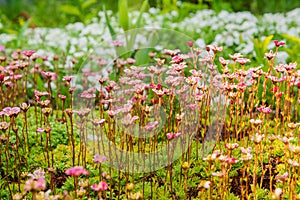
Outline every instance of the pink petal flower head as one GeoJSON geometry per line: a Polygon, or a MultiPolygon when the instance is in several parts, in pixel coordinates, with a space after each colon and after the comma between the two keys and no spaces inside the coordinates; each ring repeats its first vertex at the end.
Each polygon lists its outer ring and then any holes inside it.
{"type": "Polygon", "coordinates": [[[120,41],[116,40],[114,40],[113,42],[112,40],[112,45],[116,47],[124,46],[124,43],[120,41]]]}
{"type": "Polygon", "coordinates": [[[95,191],[106,191],[108,188],[108,184],[105,182],[101,181],[101,182],[98,183],[100,184],[94,184],[91,186],[91,190],[92,189],[95,191]]]}
{"type": "Polygon", "coordinates": [[[0,122],[0,130],[5,132],[8,128],[10,124],[11,123],[4,122],[0,122]]]}
{"type": "Polygon", "coordinates": [[[68,175],[72,176],[77,177],[81,175],[88,175],[88,170],[85,169],[81,166],[75,166],[73,167],[72,167],[68,169],[67,169],[65,173],[68,175]]]}
{"type": "Polygon", "coordinates": [[[174,138],[175,134],[173,133],[167,133],[166,135],[168,140],[170,140],[174,138]]]}
{"type": "Polygon", "coordinates": [[[265,57],[269,60],[271,60],[276,57],[276,54],[272,52],[274,51],[271,50],[267,53],[265,53],[265,57]]]}
{"type": "Polygon", "coordinates": [[[41,178],[45,178],[45,172],[44,171],[36,170],[32,173],[34,174],[28,174],[29,177],[36,179],[41,178]]]}
{"type": "Polygon", "coordinates": [[[5,46],[1,45],[0,46],[0,52],[3,52],[4,54],[5,50],[5,46]]]}
{"type": "Polygon", "coordinates": [[[97,155],[94,155],[93,160],[94,163],[98,164],[106,162],[107,159],[106,156],[103,156],[99,154],[95,154],[97,155]]]}
{"type": "Polygon", "coordinates": [[[219,61],[222,65],[223,67],[227,66],[230,62],[229,60],[225,60],[223,57],[219,57],[219,61]]]}
{"type": "Polygon", "coordinates": [[[69,82],[70,83],[74,76],[64,76],[62,80],[65,81],[69,82]]]}
{"type": "Polygon", "coordinates": [[[193,41],[188,41],[187,44],[189,47],[193,47],[194,43],[193,41]]]}
{"type": "Polygon", "coordinates": [[[86,90],[82,92],[81,97],[84,98],[89,99],[97,97],[96,96],[95,92],[94,94],[93,92],[95,91],[86,90]]]}
{"type": "Polygon", "coordinates": [[[44,190],[46,187],[46,182],[44,178],[41,177],[37,179],[33,178],[31,178],[25,182],[24,191],[37,191],[44,190]]]}
{"type": "Polygon", "coordinates": [[[227,158],[225,161],[226,163],[232,165],[240,161],[233,157],[231,158],[227,158]]]}
{"type": "Polygon", "coordinates": [[[108,184],[105,182],[101,181],[99,184],[99,187],[101,191],[104,191],[108,189],[108,184]]]}
{"type": "Polygon", "coordinates": [[[243,154],[247,154],[252,152],[252,148],[250,147],[246,148],[242,147],[240,149],[243,154]]]}
{"type": "Polygon", "coordinates": [[[132,64],[133,64],[137,61],[135,59],[131,58],[127,58],[126,62],[131,65],[132,64]]]}
{"type": "Polygon", "coordinates": [[[237,143],[226,143],[225,145],[225,149],[226,148],[231,151],[239,147],[239,144],[237,143]]]}
{"type": "Polygon", "coordinates": [[[77,111],[77,110],[72,111],[75,113],[81,118],[88,116],[91,110],[87,108],[83,109],[81,107],[81,109],[77,111]]]}
{"type": "Polygon", "coordinates": [[[264,134],[256,133],[256,135],[251,137],[251,140],[256,144],[257,144],[261,143],[262,139],[266,136],[264,134]]]}
{"type": "Polygon", "coordinates": [[[281,182],[281,183],[285,182],[288,178],[288,172],[283,173],[285,174],[279,175],[279,174],[275,177],[276,181],[277,182],[281,182]]]}
{"type": "Polygon", "coordinates": [[[175,55],[177,56],[173,56],[172,59],[171,63],[175,63],[178,64],[184,60],[186,58],[181,55],[175,55]]]}
{"type": "Polygon", "coordinates": [[[151,90],[156,94],[158,95],[156,96],[162,97],[164,95],[164,91],[163,90],[159,90],[153,89],[151,90]]]}
{"type": "Polygon", "coordinates": [[[169,55],[172,57],[178,54],[180,51],[179,49],[173,50],[165,49],[164,52],[164,54],[169,55]]]}
{"type": "Polygon", "coordinates": [[[2,112],[4,115],[11,117],[15,117],[19,114],[20,110],[20,108],[18,107],[7,107],[3,109],[2,112]]]}
{"type": "Polygon", "coordinates": [[[296,69],[297,66],[297,62],[292,62],[294,63],[289,63],[288,65],[284,65],[284,66],[287,71],[291,71],[295,69],[296,69]]]}
{"type": "Polygon", "coordinates": [[[47,92],[41,92],[37,90],[34,90],[34,95],[38,97],[46,96],[50,94],[47,92]]]}
{"type": "Polygon", "coordinates": [[[151,131],[152,130],[159,124],[158,121],[153,121],[155,122],[150,122],[146,124],[144,128],[146,129],[144,130],[151,131]]]}
{"type": "Polygon", "coordinates": [[[122,124],[126,127],[130,127],[128,126],[133,125],[136,120],[140,118],[137,116],[131,116],[131,114],[129,113],[123,117],[122,120],[122,124]]]}
{"type": "Polygon", "coordinates": [[[97,119],[91,120],[94,126],[95,124],[95,126],[98,125],[103,125],[104,124],[106,120],[104,119],[99,118],[97,119]]]}
{"type": "Polygon", "coordinates": [[[47,72],[41,71],[41,73],[44,78],[52,81],[56,79],[57,75],[55,72],[47,72]]]}
{"type": "Polygon", "coordinates": [[[284,45],[285,45],[285,41],[281,41],[275,40],[273,41],[276,47],[280,47],[284,45]]]}
{"type": "Polygon", "coordinates": [[[61,100],[65,100],[66,98],[66,96],[61,94],[58,95],[58,96],[61,100]]]}
{"type": "Polygon", "coordinates": [[[29,58],[35,53],[37,52],[33,50],[25,50],[21,52],[22,54],[29,58]]]}
{"type": "Polygon", "coordinates": [[[207,52],[208,51],[212,50],[214,53],[215,54],[219,52],[223,51],[223,47],[218,47],[215,45],[207,45],[206,48],[207,52]]]}
{"type": "Polygon", "coordinates": [[[39,128],[35,131],[38,133],[42,133],[46,130],[43,128],[39,128]]]}
{"type": "Polygon", "coordinates": [[[262,106],[258,108],[258,112],[259,111],[264,114],[268,114],[272,112],[271,108],[269,107],[271,106],[265,107],[266,106],[262,106]]]}
{"type": "Polygon", "coordinates": [[[236,61],[241,65],[245,65],[246,63],[250,62],[250,59],[244,58],[238,58],[236,61]]]}
{"type": "Polygon", "coordinates": [[[98,184],[92,184],[91,187],[91,189],[98,192],[100,189],[98,184]]]}
{"type": "Polygon", "coordinates": [[[235,62],[237,59],[242,57],[243,56],[239,53],[235,53],[234,55],[230,55],[229,53],[230,58],[235,62]]]}

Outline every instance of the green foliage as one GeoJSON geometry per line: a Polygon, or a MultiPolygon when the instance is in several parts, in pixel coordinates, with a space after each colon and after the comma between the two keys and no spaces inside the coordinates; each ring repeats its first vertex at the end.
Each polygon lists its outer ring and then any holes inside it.
{"type": "Polygon", "coordinates": [[[269,45],[273,37],[273,35],[270,35],[261,41],[260,39],[256,38],[252,39],[254,46],[255,56],[256,54],[255,58],[259,64],[263,64],[263,69],[265,72],[268,68],[268,66],[265,57],[264,59],[264,54],[266,53],[268,49],[268,45],[269,45]]]}
{"type": "Polygon", "coordinates": [[[60,6],[60,10],[64,13],[68,15],[75,16],[76,19],[84,22],[91,19],[91,18],[96,16],[96,13],[93,12],[92,13],[90,8],[96,4],[97,4],[97,0],[87,0],[85,1],[81,0],[77,0],[75,4],[74,5],[70,4],[65,4],[60,6]]]}
{"type": "Polygon", "coordinates": [[[130,26],[128,12],[128,4],[127,0],[119,0],[119,5],[118,9],[119,17],[119,24],[121,28],[125,31],[127,31],[128,30],[130,26]]]}
{"type": "Polygon", "coordinates": [[[289,54],[289,60],[295,62],[300,63],[300,39],[297,37],[286,34],[281,34],[281,36],[285,39],[287,44],[286,43],[285,47],[282,49],[289,54]]]}

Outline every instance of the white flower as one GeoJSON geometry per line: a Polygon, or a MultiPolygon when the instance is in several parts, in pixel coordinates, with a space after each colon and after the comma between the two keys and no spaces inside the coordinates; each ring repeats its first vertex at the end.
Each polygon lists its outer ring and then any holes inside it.
{"type": "Polygon", "coordinates": [[[280,197],[280,196],[282,193],[282,189],[280,188],[276,188],[274,192],[274,195],[275,193],[276,197],[280,197]]]}
{"type": "Polygon", "coordinates": [[[211,182],[210,181],[206,181],[203,186],[204,188],[209,189],[210,187],[211,182]]]}

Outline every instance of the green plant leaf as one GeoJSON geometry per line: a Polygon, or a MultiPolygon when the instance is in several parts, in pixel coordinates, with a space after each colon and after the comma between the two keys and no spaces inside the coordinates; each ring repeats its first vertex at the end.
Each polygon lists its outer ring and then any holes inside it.
{"type": "Polygon", "coordinates": [[[299,46],[300,44],[300,39],[297,37],[286,34],[281,34],[281,36],[287,40],[289,40],[294,43],[298,43],[299,46]]]}
{"type": "Polygon", "coordinates": [[[135,25],[134,28],[140,28],[141,18],[142,20],[142,15],[146,10],[148,6],[148,0],[145,0],[142,5],[140,10],[139,15],[138,17],[135,25]]]}
{"type": "Polygon", "coordinates": [[[88,0],[84,1],[84,3],[82,5],[82,9],[84,10],[89,7],[98,2],[96,1],[98,0],[88,0]]]}
{"type": "Polygon", "coordinates": [[[119,0],[119,5],[118,9],[119,13],[119,23],[120,27],[122,27],[124,31],[127,31],[129,28],[129,23],[128,8],[128,4],[127,0],[119,0]]]}
{"type": "Polygon", "coordinates": [[[109,30],[111,36],[113,40],[115,39],[116,35],[115,31],[111,25],[110,22],[110,20],[107,13],[105,6],[103,6],[103,10],[105,15],[106,24],[109,30]]]}
{"type": "Polygon", "coordinates": [[[80,16],[81,14],[78,8],[74,6],[70,5],[62,5],[60,8],[61,11],[67,14],[71,15],[80,16]]]}
{"type": "Polygon", "coordinates": [[[271,36],[266,37],[263,42],[262,45],[262,50],[261,48],[263,55],[267,50],[267,48],[269,44],[273,37],[273,35],[269,35],[271,36]]]}
{"type": "MultiPolygon", "coordinates": [[[[142,20],[142,15],[146,10],[148,6],[148,0],[145,0],[142,5],[140,11],[139,15],[136,22],[134,26],[134,28],[140,28],[141,18],[142,20]]],[[[136,37],[137,31],[138,30],[133,30],[132,34],[131,35],[128,47],[130,50],[133,45],[136,37]]]]}

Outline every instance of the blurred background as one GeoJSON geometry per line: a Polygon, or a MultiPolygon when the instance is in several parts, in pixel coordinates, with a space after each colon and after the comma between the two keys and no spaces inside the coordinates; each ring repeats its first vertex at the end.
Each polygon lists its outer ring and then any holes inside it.
{"type": "MultiPolygon", "coordinates": [[[[116,14],[118,10],[118,0],[49,0],[45,1],[37,0],[0,0],[0,21],[7,32],[15,30],[21,27],[30,18],[30,27],[61,27],[67,24],[79,21],[87,23],[93,18],[97,16],[98,12],[106,8],[106,10],[111,10],[116,14]]],[[[179,15],[177,20],[179,21],[189,14],[202,9],[212,9],[217,12],[224,10],[231,12],[248,11],[256,15],[260,15],[266,13],[286,12],[298,7],[300,7],[300,0],[231,0],[233,1],[225,0],[148,0],[148,8],[152,7],[159,8],[162,13],[174,10],[178,11],[179,15]]],[[[130,11],[139,10],[143,1],[144,0],[128,0],[128,7],[130,11]]]]}

